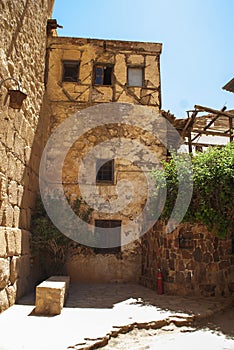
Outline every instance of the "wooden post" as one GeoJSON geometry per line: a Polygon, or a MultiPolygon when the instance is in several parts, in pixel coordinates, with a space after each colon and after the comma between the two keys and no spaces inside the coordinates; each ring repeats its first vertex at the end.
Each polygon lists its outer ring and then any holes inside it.
{"type": "Polygon", "coordinates": [[[192,146],[191,133],[191,129],[189,129],[188,134],[188,143],[189,153],[192,153],[192,146]]]}
{"type": "Polygon", "coordinates": [[[229,124],[230,138],[230,142],[234,141],[233,140],[233,120],[230,116],[229,118],[229,124]]]}

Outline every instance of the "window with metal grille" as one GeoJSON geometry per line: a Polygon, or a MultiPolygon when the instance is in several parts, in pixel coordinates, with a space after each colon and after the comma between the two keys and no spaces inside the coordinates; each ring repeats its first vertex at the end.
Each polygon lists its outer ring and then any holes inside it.
{"type": "Polygon", "coordinates": [[[98,245],[103,247],[101,248],[94,248],[95,253],[100,254],[116,254],[120,252],[121,252],[121,221],[119,220],[95,220],[95,235],[99,244],[98,245]]]}
{"type": "Polygon", "coordinates": [[[143,86],[143,68],[141,67],[128,67],[128,86],[143,86]]]}
{"type": "Polygon", "coordinates": [[[94,68],[94,84],[97,85],[112,85],[112,80],[113,66],[109,65],[96,65],[94,68]]]}
{"type": "Polygon", "coordinates": [[[77,82],[78,80],[79,72],[79,68],[80,64],[79,61],[63,61],[63,72],[62,81],[65,82],[77,82]]]}
{"type": "Polygon", "coordinates": [[[113,159],[109,160],[99,159],[96,162],[96,182],[101,183],[105,182],[109,183],[113,183],[114,181],[114,161],[113,159]]]}

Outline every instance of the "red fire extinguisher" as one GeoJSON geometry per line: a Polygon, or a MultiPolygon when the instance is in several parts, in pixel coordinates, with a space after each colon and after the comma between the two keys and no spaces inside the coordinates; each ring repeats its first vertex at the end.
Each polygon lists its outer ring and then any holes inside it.
{"type": "Polygon", "coordinates": [[[157,278],[157,293],[161,295],[162,293],[163,295],[163,289],[162,276],[160,268],[158,271],[157,278]]]}

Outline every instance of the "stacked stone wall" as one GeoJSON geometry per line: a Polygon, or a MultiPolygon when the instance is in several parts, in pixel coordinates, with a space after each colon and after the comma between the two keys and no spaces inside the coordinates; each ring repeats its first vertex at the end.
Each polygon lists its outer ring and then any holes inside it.
{"type": "Polygon", "coordinates": [[[211,232],[203,224],[180,224],[178,228],[171,233],[166,233],[165,227],[162,223],[158,222],[152,230],[142,237],[142,264],[141,283],[146,286],[155,289],[157,288],[157,278],[158,268],[162,271],[164,290],[165,293],[180,295],[224,296],[228,296],[234,292],[234,256],[232,250],[232,240],[227,238],[225,239],[220,239],[211,232]]]}
{"type": "Polygon", "coordinates": [[[7,98],[7,89],[17,89],[17,85],[13,80],[7,81],[2,85],[0,92],[0,216],[0,313],[14,303],[17,297],[19,297],[32,287],[35,272],[30,263],[30,249],[29,245],[30,235],[29,231],[31,215],[38,186],[38,170],[41,151],[45,133],[43,129],[43,121],[39,117],[43,100],[46,40],[46,24],[52,8],[53,0],[16,0],[12,1],[2,0],[0,4],[0,35],[1,39],[0,50],[0,81],[9,78],[15,78],[21,83],[23,92],[28,95],[20,110],[10,108],[7,98]]]}

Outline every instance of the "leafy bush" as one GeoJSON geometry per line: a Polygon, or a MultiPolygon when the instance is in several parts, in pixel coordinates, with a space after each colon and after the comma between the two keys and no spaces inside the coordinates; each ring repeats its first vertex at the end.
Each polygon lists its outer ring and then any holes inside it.
{"type": "MultiPolygon", "coordinates": [[[[209,229],[214,231],[219,237],[224,237],[228,235],[233,231],[234,223],[234,211],[233,207],[234,201],[234,141],[221,148],[215,147],[210,148],[204,153],[198,153],[192,157],[193,183],[193,193],[189,208],[183,220],[185,222],[200,222],[206,224],[209,229]]],[[[169,219],[177,197],[178,191],[178,177],[177,175],[178,161],[183,162],[183,157],[175,155],[170,161],[162,163],[164,169],[157,169],[153,171],[153,176],[155,180],[156,187],[159,191],[167,188],[167,198],[161,218],[165,220],[169,219]]],[[[188,171],[185,162],[183,171],[188,171]]]]}
{"type": "MultiPolygon", "coordinates": [[[[46,275],[59,274],[65,273],[63,272],[64,266],[66,259],[69,246],[75,243],[59,231],[54,225],[47,214],[41,199],[39,196],[36,201],[35,210],[33,216],[32,215],[31,228],[32,238],[31,243],[32,251],[33,255],[38,256],[41,265],[46,275]]],[[[80,216],[82,220],[89,221],[92,209],[86,208],[83,202],[82,198],[79,197],[74,201],[70,204],[76,214],[80,216]]],[[[49,202],[53,201],[53,198],[49,197],[49,202]]],[[[61,216],[63,212],[63,208],[60,208],[61,216]]]]}

